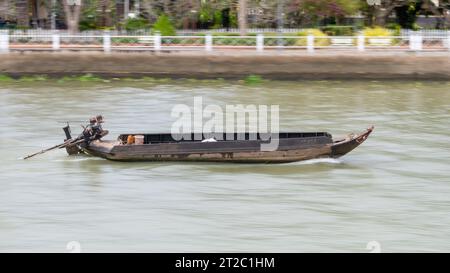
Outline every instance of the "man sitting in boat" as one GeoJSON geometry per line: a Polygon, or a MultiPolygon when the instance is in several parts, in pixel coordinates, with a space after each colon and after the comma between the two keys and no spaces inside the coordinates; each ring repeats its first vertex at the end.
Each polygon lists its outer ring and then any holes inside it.
{"type": "Polygon", "coordinates": [[[97,139],[101,137],[103,132],[102,125],[100,125],[104,122],[103,119],[102,115],[99,115],[95,117],[95,123],[92,127],[92,136],[95,136],[95,139],[97,139]]]}
{"type": "Polygon", "coordinates": [[[98,140],[100,139],[107,134],[108,134],[108,132],[107,130],[103,130],[102,126],[103,120],[103,116],[101,115],[99,115],[94,118],[95,119],[95,123],[92,125],[91,130],[91,134],[90,139],[93,140],[98,140]]]}
{"type": "Polygon", "coordinates": [[[83,139],[84,137],[86,147],[90,142],[90,141],[99,139],[108,133],[107,132],[107,131],[102,129],[103,118],[100,114],[98,116],[90,118],[89,123],[85,128],[82,133],[78,138],[79,139],[83,139]]]}
{"type": "Polygon", "coordinates": [[[86,145],[90,144],[89,143],[90,138],[95,135],[94,134],[95,130],[99,130],[96,127],[97,120],[96,117],[92,117],[91,119],[90,117],[89,123],[84,129],[82,133],[78,138],[79,139],[84,139],[86,145]]]}

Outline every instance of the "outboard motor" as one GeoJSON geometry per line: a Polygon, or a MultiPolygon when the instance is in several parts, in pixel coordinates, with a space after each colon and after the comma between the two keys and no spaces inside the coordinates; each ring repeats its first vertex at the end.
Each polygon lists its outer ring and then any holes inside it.
{"type": "Polygon", "coordinates": [[[71,135],[70,124],[69,126],[68,122],[66,126],[62,128],[66,136],[66,140],[72,139],[71,135]]]}
{"type": "MultiPolygon", "coordinates": [[[[68,154],[71,155],[79,154],[81,151],[77,145],[69,145],[65,147],[68,154]]],[[[68,122],[66,126],[62,128],[66,136],[65,142],[66,141],[72,139],[70,126],[68,122]]]]}

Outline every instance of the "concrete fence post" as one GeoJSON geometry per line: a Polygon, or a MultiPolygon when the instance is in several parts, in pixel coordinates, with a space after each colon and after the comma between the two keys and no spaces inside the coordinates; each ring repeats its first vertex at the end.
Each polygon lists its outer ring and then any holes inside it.
{"type": "Polygon", "coordinates": [[[365,36],[363,35],[359,35],[357,41],[357,47],[358,51],[362,52],[365,51],[365,36]]]}
{"type": "Polygon", "coordinates": [[[103,36],[103,48],[105,53],[110,53],[111,51],[111,37],[109,32],[105,32],[103,36]]]}
{"type": "Polygon", "coordinates": [[[9,35],[7,30],[6,30],[1,31],[0,29],[0,53],[8,53],[9,51],[9,35]]]}
{"type": "Polygon", "coordinates": [[[448,31],[447,36],[447,48],[450,52],[450,31],[448,31]]]}
{"type": "Polygon", "coordinates": [[[315,38],[314,35],[308,35],[307,38],[307,52],[309,53],[313,53],[314,51],[314,42],[315,38]]]}
{"type": "Polygon", "coordinates": [[[409,38],[409,49],[411,50],[415,50],[415,46],[416,42],[414,34],[410,33],[409,38]]]}
{"type": "Polygon", "coordinates": [[[423,50],[423,38],[422,34],[418,35],[417,36],[417,50],[423,50]]]}
{"type": "Polygon", "coordinates": [[[262,33],[258,33],[260,34],[257,34],[256,41],[256,48],[257,52],[263,52],[264,48],[264,35],[262,33]]]}
{"type": "Polygon", "coordinates": [[[423,50],[423,36],[420,34],[416,36],[416,40],[417,38],[416,43],[417,43],[416,48],[418,49],[415,49],[419,51],[423,50]]]}
{"type": "Polygon", "coordinates": [[[156,51],[160,51],[161,49],[161,35],[158,31],[156,34],[155,32],[154,39],[154,50],[156,51]]]}
{"type": "Polygon", "coordinates": [[[421,35],[415,34],[410,34],[410,40],[409,44],[410,46],[410,50],[415,51],[421,51],[423,48],[423,38],[421,35]]]}
{"type": "Polygon", "coordinates": [[[54,32],[52,35],[52,49],[55,50],[59,50],[60,48],[60,36],[58,32],[54,32]]]}
{"type": "Polygon", "coordinates": [[[205,39],[205,50],[209,52],[213,51],[212,50],[212,45],[213,39],[211,34],[206,34],[205,39]]]}

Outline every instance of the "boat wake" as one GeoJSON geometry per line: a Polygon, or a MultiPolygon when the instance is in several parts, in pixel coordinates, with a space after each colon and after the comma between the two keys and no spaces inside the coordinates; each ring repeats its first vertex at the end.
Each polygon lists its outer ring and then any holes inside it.
{"type": "Polygon", "coordinates": [[[305,165],[322,164],[341,164],[342,162],[341,160],[332,158],[319,158],[317,159],[312,159],[303,161],[288,163],[285,165],[305,165]]]}
{"type": "Polygon", "coordinates": [[[51,161],[56,162],[74,162],[91,161],[103,161],[105,160],[101,158],[91,157],[76,157],[78,158],[61,159],[56,159],[51,161]]]}

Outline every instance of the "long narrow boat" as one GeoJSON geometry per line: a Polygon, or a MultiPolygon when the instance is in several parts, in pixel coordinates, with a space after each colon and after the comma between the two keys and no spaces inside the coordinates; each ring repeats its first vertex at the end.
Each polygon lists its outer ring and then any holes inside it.
{"type": "Polygon", "coordinates": [[[247,134],[245,140],[226,140],[209,142],[204,139],[194,140],[184,140],[178,141],[170,134],[121,134],[116,141],[108,140],[97,140],[84,147],[78,147],[86,154],[111,160],[122,161],[182,161],[215,162],[260,163],[286,163],[318,158],[338,158],[350,152],[364,142],[373,130],[373,126],[359,134],[351,134],[341,139],[333,139],[331,134],[324,132],[303,133],[299,132],[285,133],[278,133],[279,146],[275,151],[261,151],[261,144],[265,142],[259,137],[255,140],[251,140],[247,134]],[[143,144],[127,144],[126,140],[130,135],[143,137],[143,144]]]}

